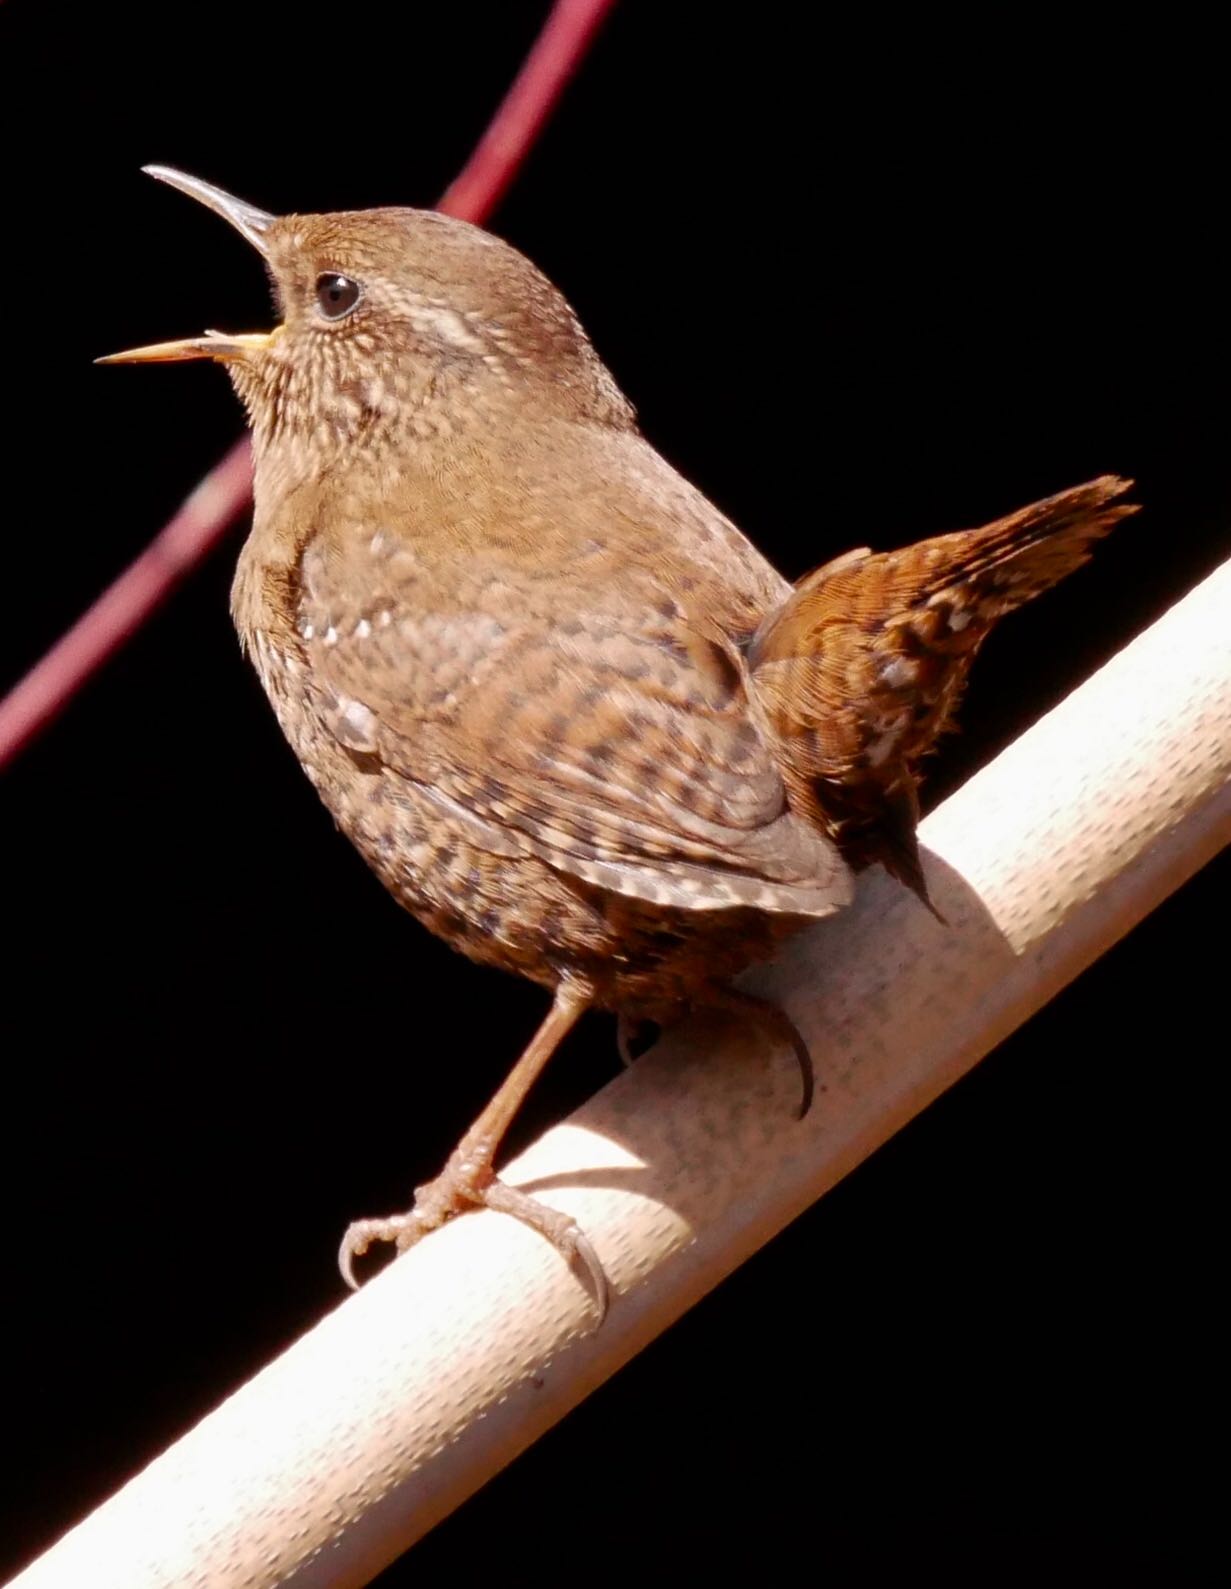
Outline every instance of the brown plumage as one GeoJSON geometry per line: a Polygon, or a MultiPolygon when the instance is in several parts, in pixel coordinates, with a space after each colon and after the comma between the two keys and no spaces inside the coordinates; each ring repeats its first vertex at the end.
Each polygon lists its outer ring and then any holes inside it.
{"type": "Polygon", "coordinates": [[[984,529],[938,537],[894,553],[848,552],[791,589],[729,522],[651,448],[563,298],[525,258],[474,226],[403,208],[276,219],[179,173],[153,171],[227,216],[264,255],[283,307],[283,324],[269,335],[207,336],[116,356],[141,360],[212,357],[226,363],[255,429],[255,518],[232,591],[235,622],[289,740],[328,807],[386,886],[423,923],[474,958],[525,974],[553,990],[553,1010],[506,1084],[410,1212],[353,1226],[343,1245],[343,1269],[376,1238],[406,1246],[459,1209],[483,1203],[518,1215],[587,1265],[601,1304],[605,1286],[597,1259],[573,1222],[495,1179],[492,1158],[517,1105],[558,1042],[587,1006],[665,1022],[701,1002],[747,1009],[801,1051],[786,1018],[728,989],[730,978],[796,928],[849,902],[853,870],[878,860],[927,898],[914,838],[918,765],[952,715],[972,657],[994,621],[1068,573],[1129,507],[1116,501],[1127,483],[1109,477],[1049,499],[984,529]]]}
{"type": "Polygon", "coordinates": [[[937,536],[892,553],[849,551],[802,580],[788,600],[766,616],[748,652],[754,690],[777,744],[793,807],[837,842],[847,860],[858,867],[877,860],[927,900],[916,843],[918,766],[952,722],[973,657],[994,623],[1086,562],[1093,543],[1135,508],[1118,501],[1128,482],[1105,477],[1041,501],[980,529],[937,536]]]}

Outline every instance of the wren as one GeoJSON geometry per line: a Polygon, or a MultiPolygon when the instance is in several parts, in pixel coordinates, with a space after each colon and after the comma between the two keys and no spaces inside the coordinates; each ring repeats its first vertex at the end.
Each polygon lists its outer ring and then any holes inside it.
{"type": "Polygon", "coordinates": [[[792,586],[639,434],[632,411],[559,292],[516,250],[474,226],[431,212],[395,207],[339,214],[273,216],[174,169],[149,170],[231,221],[266,262],[282,312],[271,333],[204,336],[120,353],[100,362],[211,359],[225,363],[254,431],[254,521],[232,587],[234,622],[288,739],[327,807],[387,888],[419,921],[476,960],[519,972],[551,990],[552,1009],[502,1087],[407,1213],[353,1224],[341,1245],[342,1272],[377,1239],[405,1248],[458,1212],[481,1205],[516,1215],[585,1267],[601,1314],[608,1288],[595,1251],[573,1220],[496,1178],[493,1159],[516,1109],[557,1046],[587,1008],[613,1010],[623,1024],[673,1021],[695,1006],[718,1005],[764,1022],[811,1076],[807,1053],[785,1014],[731,988],[731,979],[793,932],[850,901],[855,871],[877,861],[928,902],[916,837],[919,766],[951,720],[972,658],[995,622],[1085,562],[1093,542],[1131,511],[1124,480],[1108,476],[1056,495],[981,529],[942,535],[895,552],[849,551],[792,586]]]}

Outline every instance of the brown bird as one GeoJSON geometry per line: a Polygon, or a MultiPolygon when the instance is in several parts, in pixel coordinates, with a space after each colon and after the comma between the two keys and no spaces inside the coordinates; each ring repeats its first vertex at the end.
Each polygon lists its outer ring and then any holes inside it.
{"type": "Polygon", "coordinates": [[[527,975],[552,990],[551,1012],[493,1100],[407,1213],[353,1224],[342,1243],[342,1272],[377,1239],[405,1248],[458,1212],[480,1204],[518,1216],[588,1269],[601,1311],[607,1288],[594,1250],[572,1220],[497,1179],[492,1161],[513,1115],[555,1048],[588,1007],[612,1009],[626,1022],[670,1022],[695,1005],[723,1005],[765,1021],[809,1067],[800,1039],[783,1014],[731,989],[730,979],[792,932],[850,901],[853,872],[877,860],[927,901],[915,836],[919,764],[951,719],[971,661],[993,623],[1085,562],[1092,543],[1133,508],[1117,501],[1129,482],[1105,476],[977,530],[935,537],[897,552],[850,551],[791,587],[712,504],[654,451],[561,294],[513,248],[469,224],[409,208],[276,218],[174,169],[146,168],[230,220],[266,260],[283,318],[269,334],[217,334],[139,349],[100,362],[211,358],[225,363],[254,428],[256,514],[233,584],[234,620],[288,739],[330,811],[388,889],[424,924],[473,958],[527,975]]]}

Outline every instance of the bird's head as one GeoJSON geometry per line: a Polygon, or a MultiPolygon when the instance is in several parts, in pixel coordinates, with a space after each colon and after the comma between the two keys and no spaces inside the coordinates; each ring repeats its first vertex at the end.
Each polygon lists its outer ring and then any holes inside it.
{"type": "Polygon", "coordinates": [[[216,332],[110,355],[99,363],[212,359],[225,364],[255,426],[258,454],[281,444],[305,451],[299,466],[329,459],[339,448],[465,437],[475,428],[542,413],[627,425],[632,413],[594,352],[565,299],[531,263],[510,246],[470,224],[429,211],[395,207],[317,215],[274,216],[171,167],[151,166],[148,173],[197,199],[229,221],[261,253],[271,277],[282,318],[273,331],[235,335],[216,332]]]}

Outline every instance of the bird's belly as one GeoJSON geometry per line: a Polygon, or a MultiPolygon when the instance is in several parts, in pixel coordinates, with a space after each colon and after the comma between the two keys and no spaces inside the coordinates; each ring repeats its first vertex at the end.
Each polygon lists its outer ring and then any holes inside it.
{"type": "Polygon", "coordinates": [[[376,757],[347,751],[328,730],[311,704],[304,663],[257,635],[249,646],[257,671],[289,743],[334,819],[390,893],[432,932],[477,961],[494,964],[552,987],[570,973],[590,982],[596,1003],[661,1016],[685,1003],[701,985],[723,982],[747,965],[770,954],[778,941],[802,922],[746,909],[693,911],[664,907],[610,893],[568,875],[535,855],[495,854],[476,845],[471,831],[411,780],[385,767],[376,757]]]}

